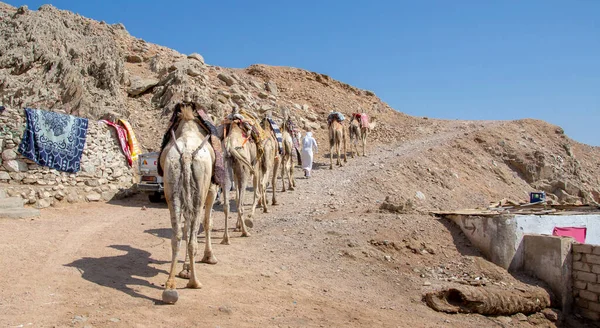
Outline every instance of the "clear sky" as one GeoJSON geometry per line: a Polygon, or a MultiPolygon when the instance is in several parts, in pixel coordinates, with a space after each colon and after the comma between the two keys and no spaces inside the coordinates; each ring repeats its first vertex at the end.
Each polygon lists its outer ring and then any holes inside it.
{"type": "Polygon", "coordinates": [[[56,7],[76,12],[87,17],[112,23],[122,22],[133,36],[175,49],[186,54],[197,52],[203,55],[207,63],[220,66],[242,68],[255,63],[296,67],[327,74],[334,78],[358,87],[373,91],[393,108],[411,115],[451,119],[508,119],[531,118],[541,119],[563,127],[567,135],[581,142],[600,147],[600,0],[468,0],[411,1],[389,0],[305,0],[301,1],[269,0],[242,1],[220,0],[207,1],[195,0],[168,1],[152,0],[4,0],[13,6],[28,5],[33,11],[49,1],[56,7]]]}

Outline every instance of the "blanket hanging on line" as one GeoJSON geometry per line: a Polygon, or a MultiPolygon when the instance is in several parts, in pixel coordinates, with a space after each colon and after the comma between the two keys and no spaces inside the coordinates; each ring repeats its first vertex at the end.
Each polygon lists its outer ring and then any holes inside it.
{"type": "Polygon", "coordinates": [[[131,167],[133,163],[132,155],[127,136],[127,131],[124,127],[120,125],[107,120],[100,120],[101,123],[104,123],[113,127],[116,129],[121,147],[122,150],[127,160],[129,166],[131,167]]]}
{"type": "Polygon", "coordinates": [[[65,172],[74,173],[80,170],[81,157],[85,146],[88,126],[88,119],[77,117],[70,115],[36,109],[25,108],[25,112],[27,121],[25,130],[20,144],[18,150],[23,156],[35,162],[39,165],[48,167],[65,172]]]}

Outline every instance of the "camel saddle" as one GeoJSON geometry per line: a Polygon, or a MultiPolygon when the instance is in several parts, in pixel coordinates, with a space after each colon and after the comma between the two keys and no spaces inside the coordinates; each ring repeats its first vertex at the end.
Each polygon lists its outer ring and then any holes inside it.
{"type": "MultiPolygon", "coordinates": [[[[205,111],[200,108],[197,108],[195,104],[191,103],[192,108],[195,109],[196,117],[199,121],[206,132],[210,134],[210,143],[214,151],[215,157],[215,161],[212,178],[212,182],[218,185],[222,186],[225,181],[226,172],[224,166],[222,150],[221,144],[216,127],[205,111]]],[[[159,159],[157,165],[157,169],[159,176],[163,176],[163,170],[160,163],[160,157],[164,149],[171,139],[171,130],[175,131],[177,129],[179,122],[177,116],[181,111],[179,106],[176,106],[171,117],[169,126],[164,135],[159,154],[159,159]]]]}

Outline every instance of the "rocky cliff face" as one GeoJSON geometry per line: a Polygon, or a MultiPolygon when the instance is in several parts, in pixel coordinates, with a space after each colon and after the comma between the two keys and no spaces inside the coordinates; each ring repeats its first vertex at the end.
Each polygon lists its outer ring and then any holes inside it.
{"type": "Polygon", "coordinates": [[[97,120],[109,112],[130,120],[139,131],[141,144],[148,149],[156,149],[166,125],[169,112],[175,103],[185,98],[200,102],[215,116],[222,117],[233,103],[259,113],[272,109],[277,116],[280,106],[290,107],[303,128],[320,129],[327,113],[334,109],[349,112],[363,108],[374,113],[393,113],[392,109],[381,101],[371,92],[358,89],[320,74],[297,69],[271,67],[263,65],[254,65],[246,69],[236,70],[207,65],[200,54],[184,55],[172,50],[130,36],[122,24],[109,25],[46,5],[34,10],[13,7],[0,3],[0,100],[4,105],[14,108],[30,107],[60,111],[97,120]]]}
{"type": "Polygon", "coordinates": [[[417,155],[417,162],[401,165],[391,157],[385,169],[397,178],[379,182],[373,187],[387,193],[391,190],[411,190],[409,198],[417,191],[441,195],[430,201],[443,208],[469,206],[491,200],[489,195],[506,194],[507,198],[523,198],[531,190],[546,190],[554,200],[568,202],[587,202],[600,201],[600,149],[571,141],[560,128],[540,121],[528,120],[501,122],[448,121],[409,116],[396,111],[380,100],[373,92],[356,88],[325,75],[296,68],[253,65],[244,69],[231,69],[211,65],[199,54],[182,54],[131,36],[121,24],[110,25],[45,5],[36,10],[17,8],[0,3],[0,102],[11,109],[30,107],[63,112],[96,120],[107,114],[113,114],[130,121],[145,151],[157,150],[174,104],[186,98],[201,103],[217,118],[223,117],[234,104],[260,114],[271,110],[277,118],[280,107],[288,107],[300,128],[313,130],[322,149],[326,148],[326,117],[330,110],[337,110],[347,115],[363,109],[378,120],[378,125],[369,138],[369,145],[378,145],[379,151],[411,152],[417,155]],[[458,190],[481,190],[482,197],[475,199],[462,197],[458,190]],[[480,124],[477,132],[460,132],[462,128],[480,124]],[[440,140],[439,144],[428,146],[432,139],[440,140]]]}

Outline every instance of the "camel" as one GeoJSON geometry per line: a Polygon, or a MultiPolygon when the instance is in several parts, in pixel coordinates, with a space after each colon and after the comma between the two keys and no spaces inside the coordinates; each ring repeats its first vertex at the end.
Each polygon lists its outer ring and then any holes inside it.
{"type": "Polygon", "coordinates": [[[356,151],[357,156],[360,156],[357,146],[357,144],[360,137],[361,143],[362,141],[363,156],[366,156],[366,150],[365,152],[366,143],[369,132],[375,128],[376,124],[376,118],[374,117],[372,118],[372,122],[368,123],[368,127],[363,127],[359,119],[352,115],[352,118],[350,122],[349,133],[351,148],[350,154],[354,159],[354,151],[356,151]]]}
{"type": "MultiPolygon", "coordinates": [[[[245,137],[243,131],[238,122],[234,122],[230,124],[226,123],[223,143],[226,156],[226,166],[231,169],[233,176],[233,180],[235,187],[238,218],[236,226],[240,228],[242,233],[242,238],[251,236],[247,229],[247,225],[252,225],[252,220],[246,221],[243,219],[244,213],[243,203],[248,179],[251,176],[256,176],[255,163],[257,163],[257,148],[254,142],[250,141],[250,136],[245,137]]],[[[229,236],[228,224],[229,210],[229,203],[226,201],[229,190],[229,186],[223,186],[222,191],[224,198],[225,230],[221,244],[230,245],[229,236]]],[[[258,193],[257,178],[253,178],[253,185],[256,199],[258,193]]]]}
{"type": "Polygon", "coordinates": [[[176,130],[169,130],[172,137],[163,150],[160,159],[161,165],[164,169],[164,190],[170,214],[172,230],[171,242],[172,250],[172,256],[169,274],[162,296],[164,303],[175,303],[178,299],[175,278],[175,268],[182,238],[186,241],[187,247],[184,265],[185,270],[188,254],[190,271],[188,288],[201,288],[195,269],[195,258],[198,246],[197,241],[201,212],[204,208],[205,251],[201,262],[212,264],[218,263],[212,252],[211,235],[211,222],[212,206],[214,202],[217,190],[216,185],[211,182],[215,160],[215,154],[211,145],[207,142],[210,135],[204,129],[196,118],[194,112],[195,106],[190,104],[178,104],[175,111],[180,110],[177,118],[179,122],[176,130]]]}
{"type": "Polygon", "coordinates": [[[330,169],[334,168],[332,159],[334,146],[335,146],[337,155],[337,165],[342,166],[343,165],[340,159],[340,151],[342,141],[343,143],[343,148],[344,162],[347,162],[346,149],[346,131],[341,123],[334,119],[328,127],[329,131],[330,156],[330,169]]]}
{"type": "Polygon", "coordinates": [[[289,133],[287,124],[288,122],[288,118],[284,113],[284,117],[282,127],[282,133],[283,153],[281,161],[282,192],[286,192],[286,185],[285,180],[288,179],[289,190],[294,190],[296,186],[294,175],[294,167],[292,158],[293,156],[293,152],[296,151],[294,148],[292,136],[289,133]]]}
{"type": "MultiPolygon", "coordinates": [[[[261,168],[259,188],[261,196],[260,201],[263,207],[263,212],[268,213],[268,208],[266,198],[266,191],[268,184],[268,179],[271,178],[272,192],[272,205],[278,205],[276,198],[276,184],[281,157],[279,153],[279,147],[275,133],[267,119],[271,116],[269,115],[262,120],[261,125],[264,130],[267,131],[268,137],[264,142],[264,155],[261,159],[261,168]]],[[[253,214],[254,212],[255,205],[253,203],[253,214]]]]}

